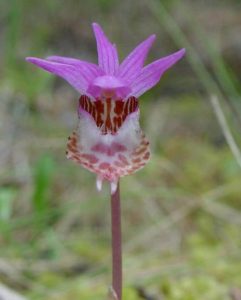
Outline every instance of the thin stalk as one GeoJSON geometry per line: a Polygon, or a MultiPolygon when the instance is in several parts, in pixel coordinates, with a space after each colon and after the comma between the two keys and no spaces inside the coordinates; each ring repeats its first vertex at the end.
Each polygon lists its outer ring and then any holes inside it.
{"type": "Polygon", "coordinates": [[[116,294],[118,300],[122,300],[122,249],[121,226],[121,213],[120,196],[120,192],[119,181],[118,184],[117,189],[115,193],[111,195],[111,208],[112,242],[112,285],[113,289],[116,294]]]}

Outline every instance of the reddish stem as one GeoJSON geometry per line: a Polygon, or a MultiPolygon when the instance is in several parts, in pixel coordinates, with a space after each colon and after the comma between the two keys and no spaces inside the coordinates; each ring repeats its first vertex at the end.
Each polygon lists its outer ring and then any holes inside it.
{"type": "Polygon", "coordinates": [[[118,300],[122,300],[122,249],[121,226],[121,215],[120,194],[120,190],[119,183],[118,181],[118,186],[116,191],[115,193],[111,195],[111,211],[112,233],[112,286],[117,296],[118,300]]]}

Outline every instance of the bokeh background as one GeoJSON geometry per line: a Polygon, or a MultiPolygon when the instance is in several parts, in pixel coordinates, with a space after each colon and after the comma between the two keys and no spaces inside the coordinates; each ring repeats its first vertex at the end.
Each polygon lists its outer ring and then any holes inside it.
{"type": "Polygon", "coordinates": [[[77,125],[77,102],[79,95],[64,81],[40,70],[24,61],[25,56],[64,55],[97,62],[96,43],[90,26],[93,21],[100,23],[111,40],[117,44],[121,59],[150,34],[154,33],[158,36],[147,61],[151,61],[183,47],[187,49],[186,57],[165,74],[158,85],[140,99],[142,127],[151,141],[152,159],[144,169],[133,176],[124,178],[121,183],[124,251],[124,300],[241,300],[241,157],[240,153],[241,107],[241,20],[240,16],[241,4],[239,0],[190,1],[165,0],[87,0],[41,0],[0,0],[0,279],[1,283],[29,299],[59,300],[74,299],[104,299],[111,280],[109,188],[106,184],[102,193],[97,193],[95,187],[95,176],[65,158],[66,139],[77,125]]]}

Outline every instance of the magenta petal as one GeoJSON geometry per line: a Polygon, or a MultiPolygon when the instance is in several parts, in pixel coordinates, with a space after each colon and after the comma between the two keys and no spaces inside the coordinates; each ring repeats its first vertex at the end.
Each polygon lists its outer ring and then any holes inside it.
{"type": "Polygon", "coordinates": [[[131,85],[132,92],[131,93],[132,96],[138,97],[158,83],[163,73],[171,67],[184,56],[185,52],[185,49],[182,49],[170,55],[160,59],[150,64],[143,68],[141,72],[131,85]]]}
{"type": "Polygon", "coordinates": [[[98,54],[98,59],[99,65],[106,74],[107,75],[114,75],[116,72],[119,66],[117,50],[114,44],[113,46],[105,35],[102,29],[97,23],[93,23],[93,30],[96,38],[98,54]]]}
{"type": "Polygon", "coordinates": [[[152,35],[149,37],[135,48],[125,59],[121,64],[119,68],[118,75],[119,77],[128,79],[130,82],[135,79],[137,75],[138,75],[142,68],[147,55],[155,39],[155,35],[152,35]]]}
{"type": "Polygon", "coordinates": [[[79,66],[56,62],[48,60],[31,57],[27,57],[26,60],[49,72],[59,76],[63,78],[78,91],[82,94],[85,93],[89,85],[91,77],[90,74],[87,75],[86,69],[88,69],[88,63],[82,65],[81,67],[79,66]]]}

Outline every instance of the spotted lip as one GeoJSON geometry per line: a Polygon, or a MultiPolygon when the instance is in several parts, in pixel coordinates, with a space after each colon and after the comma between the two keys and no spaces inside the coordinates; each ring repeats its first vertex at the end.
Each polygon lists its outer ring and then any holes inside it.
{"type": "Polygon", "coordinates": [[[117,182],[119,178],[128,175],[132,174],[144,167],[149,160],[150,156],[149,146],[149,142],[143,133],[141,135],[139,144],[131,152],[125,151],[121,149],[116,149],[115,153],[110,156],[107,154],[103,156],[103,153],[99,153],[99,151],[94,151],[86,153],[83,146],[80,142],[78,134],[75,131],[69,138],[66,152],[67,158],[72,160],[81,165],[88,170],[97,174],[99,178],[104,179],[111,182],[117,182]]]}
{"type": "Polygon", "coordinates": [[[126,119],[128,115],[132,113],[137,111],[139,107],[138,104],[138,99],[134,97],[129,97],[126,101],[120,100],[113,100],[112,98],[96,99],[96,101],[92,101],[88,96],[82,95],[79,100],[79,112],[81,116],[81,111],[84,111],[91,115],[95,122],[97,127],[101,130],[102,134],[104,135],[109,133],[113,135],[117,133],[118,130],[126,119]]]}

